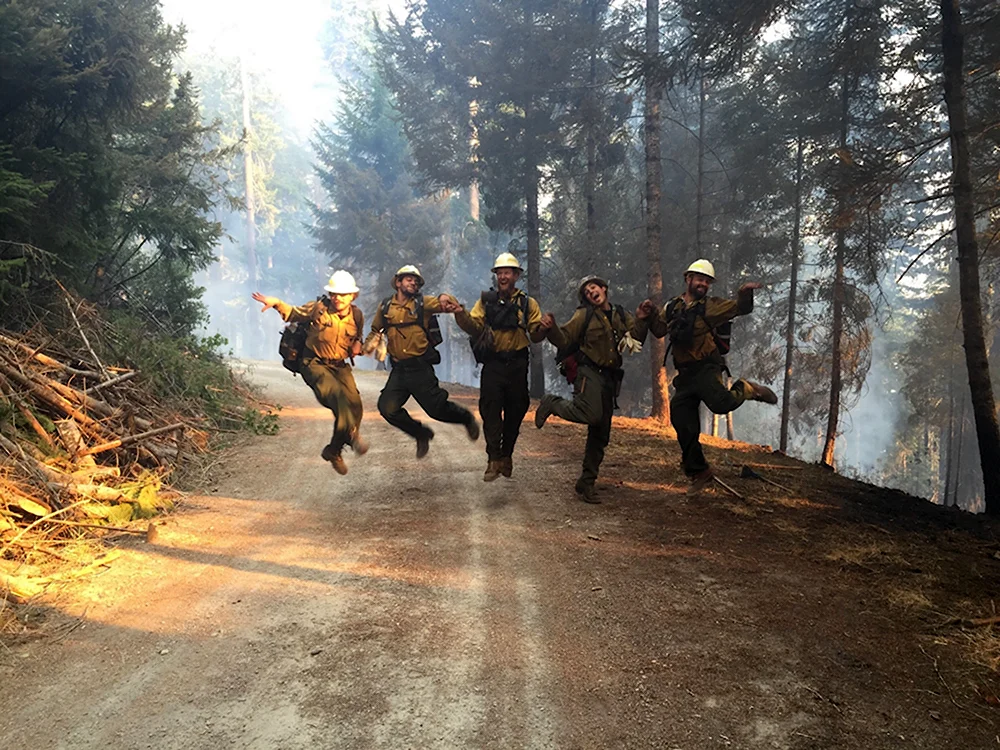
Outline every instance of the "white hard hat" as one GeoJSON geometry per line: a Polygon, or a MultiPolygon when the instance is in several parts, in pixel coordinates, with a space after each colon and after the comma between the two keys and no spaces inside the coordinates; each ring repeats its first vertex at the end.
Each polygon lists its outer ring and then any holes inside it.
{"type": "Polygon", "coordinates": [[[360,292],[354,278],[349,272],[342,270],[337,270],[330,278],[328,283],[324,288],[325,291],[334,294],[354,294],[360,292]]]}
{"type": "Polygon", "coordinates": [[[404,265],[397,270],[393,278],[393,287],[395,288],[398,280],[401,276],[408,275],[415,276],[418,280],[418,286],[421,287],[424,285],[424,279],[415,265],[404,265]]]}
{"type": "Polygon", "coordinates": [[[507,268],[514,269],[519,271],[523,270],[519,262],[515,256],[508,252],[498,255],[491,271],[495,273],[498,270],[502,268],[507,268]]]}
{"type": "Polygon", "coordinates": [[[586,298],[584,290],[587,285],[592,282],[607,289],[609,288],[609,283],[601,277],[596,275],[586,275],[578,282],[578,296],[582,304],[586,302],[586,298]]]}
{"type": "Polygon", "coordinates": [[[713,264],[709,261],[705,259],[698,259],[689,266],[685,272],[685,275],[689,273],[697,273],[707,276],[713,280],[715,279],[715,272],[713,264]]]}

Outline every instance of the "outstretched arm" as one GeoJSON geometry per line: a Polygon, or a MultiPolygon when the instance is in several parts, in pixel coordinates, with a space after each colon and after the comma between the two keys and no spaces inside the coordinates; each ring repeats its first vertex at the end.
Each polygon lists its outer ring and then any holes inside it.
{"type": "Polygon", "coordinates": [[[754,291],[764,286],[757,282],[749,282],[744,284],[738,289],[736,300],[730,300],[715,298],[711,298],[706,305],[705,314],[707,325],[714,327],[740,316],[752,312],[754,305],[754,291]]]}
{"type": "Polygon", "coordinates": [[[264,305],[261,311],[262,313],[277,306],[281,301],[279,298],[266,296],[259,292],[253,292],[252,297],[254,300],[264,305]]]}
{"type": "Polygon", "coordinates": [[[471,311],[466,311],[462,305],[454,311],[456,323],[464,332],[473,337],[477,337],[482,333],[485,323],[485,310],[481,300],[477,300],[471,311]]]}
{"type": "Polygon", "coordinates": [[[647,330],[658,338],[664,337],[668,332],[665,309],[656,305],[652,300],[647,299],[642,302],[636,312],[636,326],[641,336],[641,340],[645,340],[647,330]]]}
{"type": "MultiPolygon", "coordinates": [[[[538,343],[542,341],[546,338],[549,328],[543,327],[544,321],[538,302],[532,298],[529,298],[527,310],[528,318],[526,325],[528,332],[529,340],[533,343],[538,343]]],[[[551,322],[554,324],[554,317],[551,322]]]]}
{"type": "Polygon", "coordinates": [[[558,348],[564,348],[572,342],[579,341],[583,334],[583,327],[586,320],[586,311],[582,308],[578,308],[569,321],[563,326],[559,326],[555,323],[554,318],[550,313],[545,316],[553,321],[547,333],[548,340],[558,348]]]}
{"type": "Polygon", "coordinates": [[[311,302],[301,306],[293,306],[276,297],[266,296],[259,292],[255,292],[251,295],[254,300],[263,304],[261,312],[264,312],[272,308],[276,309],[284,321],[289,322],[307,322],[311,320],[315,310],[316,302],[311,302]]]}

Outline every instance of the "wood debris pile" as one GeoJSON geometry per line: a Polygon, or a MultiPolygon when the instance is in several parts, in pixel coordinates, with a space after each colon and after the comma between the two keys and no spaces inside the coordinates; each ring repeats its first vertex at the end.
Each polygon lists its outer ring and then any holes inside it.
{"type": "Polygon", "coordinates": [[[163,480],[184,458],[206,451],[209,434],[204,420],[190,408],[168,407],[156,399],[139,371],[102,363],[74,313],[70,330],[55,334],[38,329],[23,335],[0,329],[0,600],[5,588],[15,600],[29,598],[32,590],[18,591],[17,565],[39,553],[60,559],[58,542],[83,536],[125,531],[121,524],[151,516],[171,501],[160,491],[163,480]],[[80,342],[77,349],[65,342],[80,342]]]}

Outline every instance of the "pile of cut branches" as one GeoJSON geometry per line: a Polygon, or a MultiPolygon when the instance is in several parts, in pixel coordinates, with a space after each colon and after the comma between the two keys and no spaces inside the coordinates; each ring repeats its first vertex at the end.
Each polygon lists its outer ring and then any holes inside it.
{"type": "Polygon", "coordinates": [[[61,559],[59,548],[71,541],[114,533],[145,533],[145,529],[128,528],[128,522],[150,517],[172,503],[171,493],[162,491],[165,478],[181,462],[207,450],[210,430],[217,427],[187,401],[169,401],[158,398],[148,378],[125,359],[124,367],[106,361],[113,348],[99,338],[110,333],[95,310],[77,302],[66,306],[60,327],[39,324],[23,334],[0,329],[0,600],[5,592],[16,601],[31,598],[37,588],[18,575],[20,566],[39,555],[61,559]]]}

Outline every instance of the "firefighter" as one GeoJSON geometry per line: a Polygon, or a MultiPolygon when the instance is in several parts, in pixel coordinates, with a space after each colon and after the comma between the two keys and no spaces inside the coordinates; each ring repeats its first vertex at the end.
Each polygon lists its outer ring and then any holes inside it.
{"type": "Polygon", "coordinates": [[[476,361],[482,363],[479,409],[486,444],[487,464],[483,479],[488,482],[496,480],[500,475],[510,478],[512,474],[512,456],[522,421],[529,407],[528,372],[530,344],[542,341],[547,333],[541,326],[542,317],[539,303],[516,287],[522,272],[521,264],[512,253],[502,253],[497,257],[492,270],[496,280],[495,288],[482,293],[470,312],[461,309],[455,313],[456,322],[471,338],[476,361]]]}
{"type": "Polygon", "coordinates": [[[622,366],[622,351],[628,348],[639,349],[636,341],[645,330],[637,330],[635,318],[620,306],[612,306],[608,294],[608,282],[597,276],[587,276],[581,280],[577,288],[580,305],[567,323],[559,327],[551,313],[544,315],[540,325],[559,352],[563,365],[568,366],[567,377],[574,383],[574,397],[570,400],[550,395],[543,397],[536,411],[535,426],[541,428],[552,413],[568,421],[589,425],[581,474],[574,489],[584,502],[601,503],[596,495],[595,484],[606,447],[610,441],[613,411],[624,373],[622,366]]]}
{"type": "Polygon", "coordinates": [[[252,298],[263,305],[262,312],[275,308],[285,321],[303,323],[308,326],[299,372],[319,402],[334,414],[334,428],[331,440],[323,449],[321,455],[338,474],[344,475],[349,470],[341,452],[345,446],[350,446],[356,455],[363,455],[368,449],[368,443],[361,435],[359,430],[363,414],[362,401],[352,373],[352,359],[361,353],[361,338],[363,331],[363,316],[359,308],[353,304],[359,291],[352,274],[339,269],[330,278],[324,289],[329,295],[300,306],[293,306],[277,298],[254,292],[252,298]]]}
{"type": "Polygon", "coordinates": [[[651,300],[644,300],[636,314],[648,323],[649,331],[658,337],[667,336],[677,374],[673,382],[675,391],[671,401],[671,421],[681,448],[683,469],[689,479],[688,496],[696,496],[713,481],[714,475],[705,458],[700,441],[699,405],[703,403],[716,415],[731,412],[750,399],[776,405],[777,397],[770,388],[741,378],[728,387],[723,376],[728,374],[724,355],[728,352],[728,337],[719,331],[737,316],[749,314],[753,310],[754,290],[762,288],[760,283],[750,282],[741,285],[734,300],[707,296],[716,275],[712,262],[699,258],[685,270],[685,293],[667,302],[661,310],[651,300]]]}
{"type": "Polygon", "coordinates": [[[392,369],[378,401],[379,412],[387,422],[416,439],[416,458],[424,457],[434,436],[432,429],[413,418],[403,407],[412,395],[431,419],[464,425],[470,440],[475,441],[479,436],[479,426],[471,412],[449,400],[448,392],[441,388],[433,368],[441,359],[436,347],[442,341],[435,316],[439,313],[452,313],[462,308],[450,295],[425,296],[420,293],[425,281],[416,266],[406,265],[398,269],[392,280],[394,294],[382,301],[374,317],[371,331],[364,345],[364,351],[373,351],[377,346],[379,338],[384,337],[392,369]]]}

